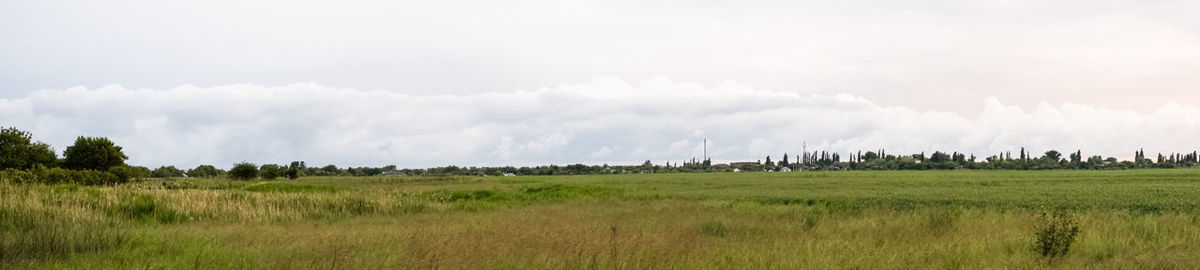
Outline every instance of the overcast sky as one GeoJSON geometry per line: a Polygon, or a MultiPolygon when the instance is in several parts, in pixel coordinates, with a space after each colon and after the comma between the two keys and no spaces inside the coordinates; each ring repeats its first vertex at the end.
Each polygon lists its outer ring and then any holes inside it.
{"type": "Polygon", "coordinates": [[[797,152],[806,141],[810,149],[842,151],[887,148],[892,153],[941,150],[970,152],[982,156],[1027,147],[1034,151],[1083,149],[1085,153],[1127,157],[1137,148],[1166,152],[1200,149],[1200,1],[333,1],[46,1],[0,1],[0,125],[24,129],[61,152],[78,135],[109,137],[126,148],[131,163],[148,166],[213,164],[224,167],[238,161],[282,163],[303,159],[311,164],[427,166],[627,163],[678,161],[700,156],[701,140],[710,139],[710,154],[718,161],[751,160],[797,152]]]}

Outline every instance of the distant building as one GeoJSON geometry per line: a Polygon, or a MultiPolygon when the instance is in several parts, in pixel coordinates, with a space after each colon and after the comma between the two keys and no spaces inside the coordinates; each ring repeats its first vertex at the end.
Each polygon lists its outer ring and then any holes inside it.
{"type": "Polygon", "coordinates": [[[783,168],[779,169],[779,172],[790,172],[793,171],[789,168],[787,167],[781,167],[783,168]]]}
{"type": "Polygon", "coordinates": [[[508,177],[517,176],[513,173],[504,173],[503,176],[508,177]]]}

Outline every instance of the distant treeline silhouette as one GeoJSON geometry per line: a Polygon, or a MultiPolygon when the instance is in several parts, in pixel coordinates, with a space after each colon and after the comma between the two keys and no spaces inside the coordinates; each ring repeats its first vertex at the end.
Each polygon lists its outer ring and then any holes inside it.
{"type": "Polygon", "coordinates": [[[468,167],[450,166],[422,169],[402,169],[394,172],[407,175],[568,175],[642,173],[709,172],[764,171],[824,171],[847,170],[951,170],[960,169],[983,170],[1111,170],[1154,168],[1194,168],[1200,166],[1200,155],[1195,151],[1188,153],[1157,154],[1156,158],[1147,158],[1143,149],[1135,151],[1133,160],[1119,161],[1116,157],[1086,156],[1079,150],[1065,155],[1053,149],[1035,157],[1023,148],[1014,156],[1008,152],[990,156],[981,159],[972,154],[936,151],[930,154],[922,153],[903,155],[890,155],[884,150],[849,153],[844,160],[841,153],[818,151],[799,154],[793,157],[785,153],[782,160],[774,161],[768,155],[764,161],[734,162],[727,164],[713,164],[710,160],[698,161],[694,159],[688,162],[654,164],[649,160],[640,165],[625,166],[576,164],[561,166],[555,165],[528,167],[468,167]]]}
{"type": "Polygon", "coordinates": [[[1115,157],[1090,156],[1086,157],[1078,150],[1064,157],[1061,152],[1050,150],[1037,157],[1022,147],[1014,158],[1011,152],[1000,153],[980,159],[975,156],[956,152],[941,152],[892,155],[883,150],[850,152],[844,159],[842,153],[823,151],[806,152],[793,156],[786,154],[777,163],[768,156],[763,160],[714,164],[709,159],[657,164],[648,160],[640,165],[586,165],[582,164],[534,166],[472,167],[449,166],[419,169],[400,169],[396,166],[340,168],[334,165],[319,167],[309,167],[302,161],[293,161],[289,165],[237,163],[227,171],[208,164],[185,170],[170,166],[162,166],[152,170],[146,167],[126,165],[123,149],[104,137],[79,137],[74,145],[67,147],[61,159],[47,144],[32,140],[30,133],[12,128],[1,128],[0,134],[0,180],[19,182],[110,184],[122,183],[134,178],[157,177],[228,177],[247,180],[258,178],[269,180],[281,177],[292,179],[304,176],[444,175],[492,175],[496,176],[539,175],[631,174],[650,173],[772,171],[892,170],[945,170],[964,169],[987,170],[1110,170],[1152,168],[1192,168],[1200,166],[1200,158],[1195,150],[1188,153],[1157,154],[1156,158],[1147,158],[1144,149],[1135,151],[1133,160],[1120,161],[1115,157]]]}

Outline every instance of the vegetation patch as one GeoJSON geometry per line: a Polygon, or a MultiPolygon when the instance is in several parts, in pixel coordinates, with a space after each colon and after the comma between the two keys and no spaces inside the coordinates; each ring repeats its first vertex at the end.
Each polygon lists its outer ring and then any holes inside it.
{"type": "Polygon", "coordinates": [[[699,225],[699,231],[701,234],[716,237],[724,237],[728,235],[732,230],[730,226],[722,222],[716,221],[709,221],[711,222],[706,222],[699,225]]]}
{"type": "Polygon", "coordinates": [[[127,241],[129,237],[126,231],[111,223],[97,217],[91,216],[64,215],[60,213],[52,213],[47,210],[27,209],[20,209],[5,206],[0,209],[0,268],[7,268],[4,264],[19,260],[28,259],[62,258],[78,253],[97,252],[118,246],[127,241]]]}
{"type": "Polygon", "coordinates": [[[264,182],[245,187],[244,190],[251,192],[271,192],[294,193],[330,193],[338,191],[335,188],[327,186],[323,186],[300,184],[277,182],[264,182]]]}
{"type": "Polygon", "coordinates": [[[578,186],[558,184],[552,184],[532,187],[521,188],[521,192],[527,200],[540,201],[562,201],[584,197],[607,196],[614,195],[620,193],[619,189],[603,187],[585,186],[578,186]]]}
{"type": "Polygon", "coordinates": [[[1053,214],[1048,214],[1042,213],[1035,228],[1035,233],[1036,241],[1034,247],[1034,251],[1044,257],[1052,258],[1066,255],[1070,249],[1080,231],[1077,223],[1068,213],[1062,212],[1057,212],[1053,214]]]}
{"type": "Polygon", "coordinates": [[[140,221],[155,221],[161,223],[173,223],[186,220],[186,216],[156,202],[155,198],[149,195],[138,195],[124,201],[115,208],[116,213],[129,219],[140,221]]]}

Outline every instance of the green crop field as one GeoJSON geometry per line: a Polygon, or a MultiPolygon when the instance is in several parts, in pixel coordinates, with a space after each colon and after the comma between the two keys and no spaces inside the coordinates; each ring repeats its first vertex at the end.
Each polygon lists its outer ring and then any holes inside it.
{"type": "Polygon", "coordinates": [[[1186,269],[1200,264],[1200,170],[1129,170],[1125,171],[889,171],[486,177],[311,177],[263,182],[219,179],[152,179],[115,186],[86,186],[0,183],[0,268],[109,269],[298,269],[760,269],[891,268],[1018,269],[1057,268],[1080,269],[1186,269]],[[1080,230],[1064,256],[1044,256],[1034,249],[1045,213],[1069,220],[1080,230]]]}

